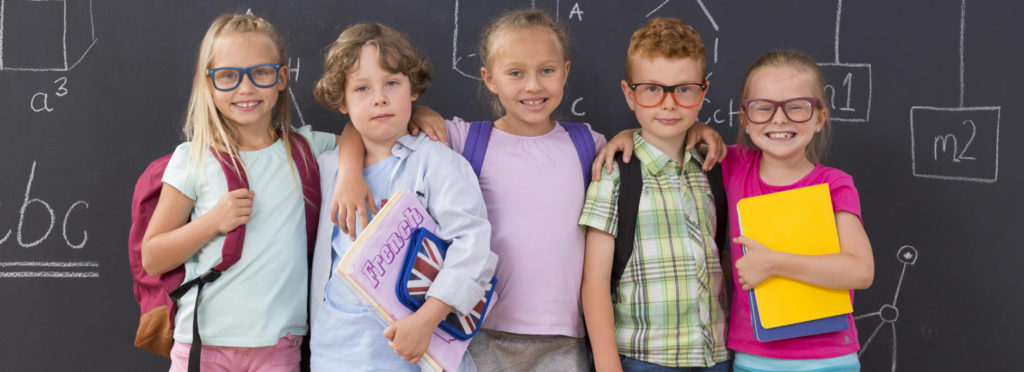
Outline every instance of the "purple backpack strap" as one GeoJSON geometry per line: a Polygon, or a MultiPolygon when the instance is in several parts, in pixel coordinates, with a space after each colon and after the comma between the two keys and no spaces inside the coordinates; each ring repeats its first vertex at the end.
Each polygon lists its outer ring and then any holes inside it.
{"type": "Polygon", "coordinates": [[[590,169],[596,155],[596,150],[591,132],[587,126],[581,123],[567,122],[557,122],[568,131],[575,148],[580,161],[584,182],[584,188],[588,187],[591,180],[590,169]]]}
{"type": "Polygon", "coordinates": [[[481,172],[483,160],[486,154],[493,123],[488,121],[471,122],[462,154],[471,165],[476,175],[479,177],[481,172]]]}

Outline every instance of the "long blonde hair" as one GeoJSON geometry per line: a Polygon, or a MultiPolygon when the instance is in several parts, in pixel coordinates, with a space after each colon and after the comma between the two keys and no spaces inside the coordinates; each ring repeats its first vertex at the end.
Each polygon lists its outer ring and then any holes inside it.
{"type": "MultiPolygon", "coordinates": [[[[183,130],[187,139],[192,142],[189,159],[190,169],[197,169],[210,148],[228,155],[237,172],[245,168],[239,160],[237,133],[218,110],[213,99],[211,82],[207,72],[211,65],[219,37],[231,34],[258,33],[267,37],[275,47],[278,55],[278,63],[284,65],[288,63],[287,53],[283,40],[271,24],[262,18],[244,14],[227,14],[219,17],[210,25],[200,45],[190,97],[183,130]]],[[[295,134],[290,121],[289,89],[286,85],[285,90],[279,92],[274,108],[272,126],[279,126],[289,163],[293,164],[291,157],[290,136],[295,134]]],[[[296,170],[292,165],[293,178],[296,170]]]]}

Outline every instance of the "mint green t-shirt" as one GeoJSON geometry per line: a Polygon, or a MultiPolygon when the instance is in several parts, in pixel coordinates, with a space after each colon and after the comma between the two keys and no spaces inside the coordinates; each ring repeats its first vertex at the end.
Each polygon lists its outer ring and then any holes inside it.
{"type": "MultiPolygon", "coordinates": [[[[307,274],[307,250],[304,207],[300,181],[287,155],[283,141],[279,141],[261,150],[240,152],[240,157],[245,167],[250,187],[255,192],[251,221],[247,222],[242,257],[217,280],[204,287],[200,304],[199,328],[204,344],[220,346],[257,347],[274,345],[286,334],[307,335],[306,306],[308,289],[307,274]]],[[[210,211],[227,192],[227,184],[221,165],[209,152],[197,169],[189,166],[189,154],[192,143],[178,145],[167,166],[162,180],[196,202],[190,217],[192,221],[210,211]]],[[[184,263],[187,281],[201,275],[220,262],[224,237],[223,233],[208,242],[184,263]]],[[[192,343],[192,324],[196,290],[192,289],[180,299],[175,321],[174,339],[179,342],[192,343]]],[[[314,132],[307,126],[296,130],[307,139],[315,156],[335,147],[335,135],[328,133],[314,132]]]]}

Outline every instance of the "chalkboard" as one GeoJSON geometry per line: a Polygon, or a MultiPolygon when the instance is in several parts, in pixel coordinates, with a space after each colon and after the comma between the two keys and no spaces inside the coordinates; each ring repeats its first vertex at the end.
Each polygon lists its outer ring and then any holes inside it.
{"type": "Polygon", "coordinates": [[[835,138],[825,163],[853,174],[860,193],[865,226],[873,245],[877,273],[872,287],[856,294],[855,308],[864,371],[914,371],[1007,369],[1023,329],[1024,300],[1016,298],[1015,274],[1024,257],[1014,233],[1022,224],[1023,152],[1011,141],[1024,135],[1014,100],[1024,98],[1024,76],[1018,68],[1024,53],[1016,37],[1024,33],[1018,16],[1024,13],[1024,2],[959,0],[869,1],[776,0],[764,1],[661,0],[341,1],[182,1],[0,0],[0,290],[3,337],[0,355],[5,370],[32,371],[73,370],[104,371],[164,370],[168,360],[132,347],[138,309],[133,301],[126,249],[131,193],[137,176],[151,160],[170,152],[182,139],[181,127],[199,42],[209,23],[220,13],[250,11],[275,23],[288,45],[293,122],[337,133],[345,118],[316,104],[311,89],[321,73],[324,49],[345,26],[361,21],[381,21],[402,30],[433,62],[436,74],[430,89],[419,101],[446,115],[481,120],[494,118],[479,96],[477,38],[485,22],[504,9],[536,7],[550,11],[566,26],[572,41],[572,66],[560,117],[590,123],[607,136],[637,125],[618,88],[631,31],[654,16],[680,17],[704,36],[711,88],[700,116],[732,143],[736,133],[739,90],[746,69],[759,55],[776,48],[794,48],[816,56],[828,77],[827,95],[834,117],[835,138]]]}

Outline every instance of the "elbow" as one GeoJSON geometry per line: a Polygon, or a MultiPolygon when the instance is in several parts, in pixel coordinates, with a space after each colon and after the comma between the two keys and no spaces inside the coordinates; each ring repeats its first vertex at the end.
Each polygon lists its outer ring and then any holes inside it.
{"type": "Polygon", "coordinates": [[[873,284],[874,274],[873,268],[867,268],[857,275],[854,281],[853,285],[851,289],[862,290],[867,289],[873,284]]]}
{"type": "Polygon", "coordinates": [[[158,276],[164,273],[169,270],[165,268],[160,267],[153,257],[152,253],[146,253],[149,251],[147,243],[143,243],[141,251],[141,260],[142,266],[145,272],[149,275],[154,276],[158,276]]]}

